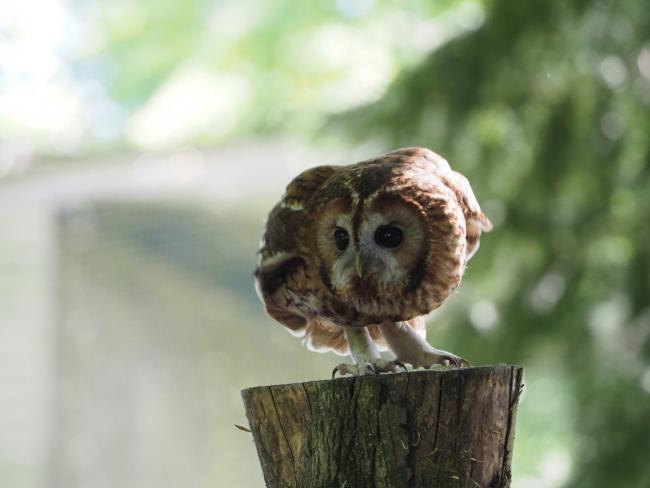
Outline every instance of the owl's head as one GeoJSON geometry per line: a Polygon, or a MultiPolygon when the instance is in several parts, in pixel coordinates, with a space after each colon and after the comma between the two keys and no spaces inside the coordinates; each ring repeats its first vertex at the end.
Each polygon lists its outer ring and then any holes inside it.
{"type": "Polygon", "coordinates": [[[448,212],[449,207],[443,200],[438,206],[434,201],[424,202],[403,192],[378,192],[370,198],[344,196],[328,201],[322,208],[314,231],[321,278],[335,297],[372,321],[378,318],[405,320],[434,309],[443,301],[458,282],[463,264],[462,250],[459,244],[463,237],[448,212]],[[435,287],[439,283],[445,283],[445,287],[435,287]]]}

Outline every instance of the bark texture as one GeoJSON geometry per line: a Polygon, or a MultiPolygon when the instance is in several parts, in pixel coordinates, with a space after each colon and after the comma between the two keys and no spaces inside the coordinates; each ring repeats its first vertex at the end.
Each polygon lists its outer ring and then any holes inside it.
{"type": "Polygon", "coordinates": [[[471,487],[508,487],[510,482],[510,465],[514,435],[515,412],[522,383],[522,367],[500,366],[412,372],[250,388],[241,392],[267,486],[300,488],[331,487],[341,488],[382,487],[471,487]]]}

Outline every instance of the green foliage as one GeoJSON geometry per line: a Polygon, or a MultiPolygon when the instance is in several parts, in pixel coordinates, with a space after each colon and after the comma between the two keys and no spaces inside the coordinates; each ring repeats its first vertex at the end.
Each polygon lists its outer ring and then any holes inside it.
{"type": "MultiPolygon", "coordinates": [[[[98,2],[97,28],[105,32],[108,39],[106,46],[90,63],[113,66],[114,76],[102,76],[112,99],[127,110],[129,116],[149,104],[164,87],[174,85],[180,75],[212,77],[227,74],[235,77],[242,91],[241,100],[227,115],[238,119],[226,134],[210,128],[210,121],[189,136],[194,143],[211,144],[242,133],[274,131],[290,128],[293,132],[301,132],[305,126],[314,127],[322,90],[345,75],[346,67],[304,57],[309,51],[304,47],[315,41],[319,29],[328,25],[349,27],[356,25],[362,28],[367,22],[347,17],[331,3],[314,4],[282,0],[264,1],[251,3],[223,1],[200,1],[184,2],[173,0],[158,2],[143,0],[115,4],[106,0],[98,2]],[[310,105],[313,110],[301,112],[296,109],[310,105]]],[[[226,98],[233,97],[230,86],[219,86],[216,79],[211,80],[215,92],[226,98]]],[[[197,112],[201,102],[189,94],[187,112],[197,112]]],[[[395,9],[388,4],[388,11],[395,9]]],[[[322,56],[317,49],[314,54],[322,56]]]]}
{"type": "MultiPolygon", "coordinates": [[[[500,318],[496,327],[477,336],[469,321],[457,313],[453,320],[465,322],[450,333],[459,351],[480,362],[511,362],[524,364],[533,383],[550,375],[560,390],[547,393],[563,397],[563,417],[557,419],[572,432],[558,432],[558,440],[573,451],[572,487],[648,486],[647,454],[650,450],[650,242],[650,49],[650,12],[645,1],[536,1],[494,0],[482,28],[447,43],[420,65],[398,77],[381,101],[345,115],[342,122],[355,139],[371,137],[390,147],[418,145],[432,147],[450,160],[453,167],[467,175],[497,228],[483,238],[481,250],[473,260],[462,292],[468,304],[485,297],[496,304],[500,318]]],[[[524,400],[522,415],[525,430],[535,418],[524,400]]],[[[516,442],[528,450],[523,431],[516,442]]],[[[547,428],[554,432],[555,419],[549,416],[547,428]]],[[[543,426],[538,426],[537,437],[544,437],[543,426]]],[[[560,400],[547,398],[549,406],[560,400]]]]}

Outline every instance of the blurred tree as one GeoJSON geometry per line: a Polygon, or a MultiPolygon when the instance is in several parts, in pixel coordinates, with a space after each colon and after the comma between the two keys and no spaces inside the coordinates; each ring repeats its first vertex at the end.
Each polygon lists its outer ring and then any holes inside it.
{"type": "MultiPolygon", "coordinates": [[[[471,180],[488,214],[496,221],[496,231],[484,239],[461,295],[469,302],[488,297],[489,301],[473,305],[468,319],[456,315],[451,340],[458,343],[457,350],[480,362],[517,362],[527,366],[530,378],[549,370],[569,388],[559,392],[561,383],[544,391],[548,396],[565,395],[564,412],[541,429],[569,428],[573,468],[570,487],[650,486],[647,458],[650,448],[650,144],[650,10],[645,0],[608,1],[495,0],[489,3],[485,23],[477,30],[455,38],[431,54],[423,63],[399,76],[382,100],[344,115],[345,128],[356,140],[371,137],[391,146],[426,145],[440,152],[471,180]]],[[[552,402],[552,398],[539,398],[540,390],[530,392],[530,401],[552,402]]],[[[514,463],[526,439],[520,430],[514,463]]]]}
{"type": "Polygon", "coordinates": [[[128,111],[125,140],[142,149],[168,149],[186,143],[206,145],[253,133],[310,134],[317,130],[326,115],[378,99],[401,66],[418,60],[440,39],[464,28],[450,21],[445,28],[431,25],[421,19],[434,18],[453,9],[459,2],[455,0],[425,4],[409,2],[326,1],[316,4],[277,0],[250,2],[196,0],[188,3],[176,0],[119,2],[93,0],[98,8],[93,17],[95,27],[107,35],[106,46],[91,58],[89,62],[113,66],[120,76],[102,76],[111,98],[128,111]],[[415,28],[436,34],[431,39],[405,35],[415,28]]]}
{"type": "Polygon", "coordinates": [[[479,23],[484,10],[477,4],[460,10],[461,0],[444,0],[428,4],[417,1],[325,0],[316,3],[285,0],[160,0],[29,0],[35,8],[16,5],[4,10],[0,20],[3,43],[0,50],[0,138],[19,152],[44,156],[83,156],[123,150],[170,150],[185,146],[209,146],[236,138],[269,133],[297,136],[315,133],[327,115],[379,99],[401,68],[418,62],[444,40],[479,23]]]}

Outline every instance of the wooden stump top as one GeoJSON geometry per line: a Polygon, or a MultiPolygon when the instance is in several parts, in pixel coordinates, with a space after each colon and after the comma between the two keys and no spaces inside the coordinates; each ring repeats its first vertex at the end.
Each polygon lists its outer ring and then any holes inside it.
{"type": "Polygon", "coordinates": [[[284,385],[254,387],[241,391],[267,487],[391,487],[504,487],[509,485],[515,413],[522,382],[522,367],[500,365],[458,369],[416,371],[376,376],[362,376],[284,385]]]}

